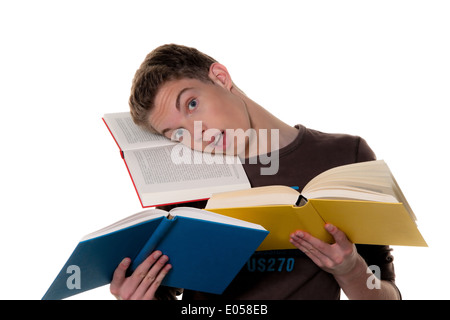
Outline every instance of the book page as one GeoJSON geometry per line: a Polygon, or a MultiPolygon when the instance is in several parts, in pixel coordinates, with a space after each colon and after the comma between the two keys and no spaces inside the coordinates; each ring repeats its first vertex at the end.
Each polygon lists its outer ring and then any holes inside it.
{"type": "Polygon", "coordinates": [[[391,172],[385,162],[381,160],[371,161],[351,164],[333,168],[322,173],[311,180],[302,190],[302,194],[307,198],[343,198],[391,202],[397,202],[392,176],[391,172]]]}
{"type": "Polygon", "coordinates": [[[103,118],[111,133],[122,151],[153,147],[158,147],[164,145],[172,145],[176,144],[165,137],[158,134],[151,133],[136,125],[133,121],[129,112],[123,112],[121,113],[115,113],[105,114],[103,118]]]}
{"type": "Polygon", "coordinates": [[[205,209],[214,208],[214,209],[221,208],[246,207],[252,206],[285,205],[294,205],[297,201],[300,195],[298,191],[290,187],[279,185],[274,185],[270,186],[256,187],[250,189],[227,192],[215,194],[209,199],[205,208],[205,209]]]}
{"type": "Polygon", "coordinates": [[[125,160],[141,200],[144,206],[149,205],[154,202],[157,204],[178,202],[209,198],[213,193],[250,188],[249,182],[241,163],[238,158],[228,159],[228,157],[220,156],[224,159],[222,163],[214,163],[208,164],[203,161],[196,163],[194,159],[197,156],[201,157],[202,153],[194,151],[182,145],[185,153],[190,155],[189,157],[192,161],[189,163],[177,163],[173,161],[172,154],[172,149],[176,146],[166,146],[157,148],[134,150],[125,153],[125,160]]]}
{"type": "Polygon", "coordinates": [[[132,215],[125,218],[105,227],[94,232],[88,234],[83,237],[80,241],[84,241],[104,235],[144,222],[149,220],[156,219],[162,217],[166,217],[168,213],[166,211],[158,209],[153,209],[151,210],[146,210],[132,215]]]}

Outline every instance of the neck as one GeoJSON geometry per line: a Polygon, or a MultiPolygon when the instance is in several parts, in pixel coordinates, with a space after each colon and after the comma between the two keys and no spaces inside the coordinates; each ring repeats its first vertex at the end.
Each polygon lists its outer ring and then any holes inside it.
{"type": "Polygon", "coordinates": [[[249,98],[244,93],[238,92],[246,106],[251,128],[255,130],[258,136],[250,139],[249,146],[245,157],[248,158],[253,156],[265,154],[282,148],[288,145],[296,138],[298,131],[295,127],[289,125],[277,118],[264,108],[249,98]]]}

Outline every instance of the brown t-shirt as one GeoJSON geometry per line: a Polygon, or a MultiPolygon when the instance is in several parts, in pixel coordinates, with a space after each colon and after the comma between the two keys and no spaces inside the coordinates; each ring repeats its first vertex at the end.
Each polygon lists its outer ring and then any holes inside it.
{"type": "MultiPolygon", "coordinates": [[[[334,299],[340,299],[340,288],[332,275],[320,269],[305,255],[298,249],[290,250],[260,251],[255,253],[248,261],[222,295],[216,295],[186,290],[183,295],[183,300],[197,299],[334,299]]],[[[262,175],[260,170],[263,165],[246,160],[244,164],[244,168],[253,187],[272,185],[298,186],[300,190],[314,177],[325,170],[338,166],[358,162],[375,160],[375,155],[364,140],[360,137],[342,134],[328,134],[306,128],[298,124],[298,135],[292,143],[279,150],[279,165],[278,172],[274,175],[262,175]]],[[[392,260],[391,249],[387,246],[365,245],[357,245],[358,252],[366,261],[368,265],[377,265],[381,270],[381,278],[385,280],[394,281],[395,275],[392,260]]],[[[270,163],[265,166],[270,167],[270,163]]]]}

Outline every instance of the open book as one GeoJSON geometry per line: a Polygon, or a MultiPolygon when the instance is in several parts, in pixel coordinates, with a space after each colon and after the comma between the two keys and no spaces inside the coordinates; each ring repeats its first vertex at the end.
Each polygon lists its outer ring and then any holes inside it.
{"type": "Polygon", "coordinates": [[[142,207],[148,207],[160,205],[179,203],[208,199],[213,193],[250,188],[250,184],[240,161],[238,157],[234,157],[223,155],[214,155],[214,161],[210,161],[209,155],[194,151],[180,143],[174,142],[160,135],[145,131],[134,123],[129,112],[105,114],[103,120],[120,149],[121,153],[138,195],[142,207]]]}
{"type": "Polygon", "coordinates": [[[262,226],[195,208],[179,207],[168,212],[158,209],[150,209],[131,216],[83,237],[43,298],[47,300],[61,299],[110,283],[115,269],[126,256],[132,259],[131,270],[135,269],[152,251],[159,250],[168,256],[172,268],[161,284],[168,286],[220,294],[225,289],[263,240],[268,233],[262,226]]]}
{"type": "Polygon", "coordinates": [[[324,229],[324,223],[332,223],[344,232],[353,243],[373,244],[427,246],[416,225],[416,218],[388,167],[384,161],[378,160],[347,165],[334,168],[320,174],[311,180],[300,193],[292,188],[284,186],[270,186],[223,193],[213,195],[208,201],[206,209],[217,213],[263,225],[271,233],[258,249],[264,250],[294,248],[289,242],[289,234],[300,228],[327,242],[333,242],[332,236],[324,229]]]}

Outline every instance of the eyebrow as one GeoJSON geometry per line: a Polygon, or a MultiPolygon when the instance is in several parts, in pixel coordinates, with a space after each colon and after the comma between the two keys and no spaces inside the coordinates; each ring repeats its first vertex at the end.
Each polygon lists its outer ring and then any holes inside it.
{"type": "Polygon", "coordinates": [[[179,112],[180,110],[180,98],[183,93],[188,90],[193,89],[192,87],[189,87],[182,89],[179,93],[176,100],[176,108],[179,112]]]}
{"type": "MultiPolygon", "coordinates": [[[[176,103],[175,106],[178,111],[180,111],[180,99],[183,93],[187,91],[187,90],[194,89],[191,87],[185,87],[187,88],[183,88],[178,94],[176,99],[176,103]]],[[[161,134],[164,135],[165,135],[165,133],[173,129],[169,128],[165,128],[167,129],[162,130],[161,134]]]]}

